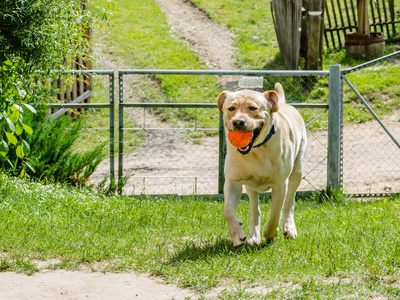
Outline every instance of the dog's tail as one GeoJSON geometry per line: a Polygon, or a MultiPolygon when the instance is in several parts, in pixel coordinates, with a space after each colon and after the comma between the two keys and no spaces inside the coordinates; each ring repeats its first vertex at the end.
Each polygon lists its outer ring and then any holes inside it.
{"type": "Polygon", "coordinates": [[[278,81],[275,85],[275,90],[277,93],[279,98],[279,102],[282,103],[286,103],[285,98],[284,91],[282,86],[278,81]]]}

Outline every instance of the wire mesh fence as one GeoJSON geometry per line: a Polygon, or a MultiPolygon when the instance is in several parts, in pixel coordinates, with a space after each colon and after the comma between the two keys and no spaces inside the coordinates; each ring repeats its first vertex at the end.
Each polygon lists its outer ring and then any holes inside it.
{"type": "MultiPolygon", "coordinates": [[[[125,70],[119,70],[119,105],[114,106],[114,71],[104,71],[109,78],[109,88],[104,90],[104,103],[66,104],[51,105],[56,107],[107,108],[106,118],[109,122],[110,159],[102,163],[99,175],[114,178],[114,142],[114,126],[119,122],[118,142],[115,146],[118,151],[118,178],[128,179],[122,191],[126,194],[152,194],[206,195],[222,193],[224,156],[226,151],[221,116],[215,102],[221,90],[238,90],[238,80],[244,76],[252,76],[250,82],[258,82],[262,85],[251,88],[258,90],[273,89],[275,82],[280,82],[284,88],[287,102],[299,109],[307,125],[308,145],[300,191],[312,191],[325,189],[336,176],[346,194],[370,195],[400,193],[400,102],[397,82],[399,67],[397,61],[374,68],[372,62],[342,71],[338,65],[328,71],[313,72],[285,71],[238,71],[208,71],[212,74],[204,74],[200,89],[208,89],[206,98],[201,93],[199,99],[188,102],[187,95],[196,94],[198,86],[192,87],[191,93],[175,90],[167,96],[158,81],[154,81],[153,73],[161,71],[140,70],[132,74],[125,70]],[[332,177],[332,150],[337,147],[338,166],[332,177]],[[338,128],[340,132],[337,136],[340,141],[332,146],[332,127],[338,128]],[[382,84],[382,79],[393,81],[393,86],[382,84]],[[337,82],[332,81],[334,68],[337,75],[337,82]],[[342,107],[337,114],[335,106],[342,107]],[[211,80],[207,76],[217,77],[211,80]]],[[[173,77],[182,72],[194,77],[198,76],[197,71],[176,71],[171,74],[161,70],[163,76],[173,77]]],[[[400,52],[386,56],[393,59],[400,52]]],[[[97,123],[93,123],[88,130],[95,129],[97,123]]]]}
{"type": "Polygon", "coordinates": [[[52,119],[55,116],[59,117],[66,113],[77,116],[82,117],[83,125],[81,137],[77,140],[79,151],[86,151],[92,149],[96,146],[108,141],[107,153],[106,158],[96,169],[94,173],[91,175],[90,184],[99,184],[106,177],[113,181],[115,177],[115,159],[114,128],[115,116],[114,87],[114,70],[87,70],[83,71],[80,70],[76,71],[67,71],[66,74],[81,75],[90,75],[95,86],[96,92],[93,98],[93,103],[63,102],[55,103],[51,103],[46,106],[55,111],[52,115],[52,119]],[[82,110],[79,113],[76,109],[82,110]],[[102,84],[98,84],[102,81],[102,84]]]}
{"type": "MultiPolygon", "coordinates": [[[[220,177],[223,175],[222,146],[220,115],[216,105],[216,100],[221,89],[211,98],[203,100],[212,103],[203,105],[189,104],[175,105],[167,103],[168,99],[160,99],[161,103],[149,103],[149,97],[130,93],[130,86],[136,84],[132,79],[140,80],[136,75],[124,74],[122,99],[128,99],[135,102],[120,102],[120,114],[128,123],[124,122],[122,130],[123,134],[119,144],[120,150],[127,149],[120,152],[120,175],[128,179],[124,189],[125,194],[217,194],[222,192],[220,177]],[[204,117],[211,121],[211,123],[204,122],[204,117]]],[[[281,82],[286,90],[287,102],[297,106],[306,121],[309,134],[309,139],[308,153],[304,168],[304,180],[299,190],[305,191],[325,189],[327,182],[327,118],[328,113],[327,96],[328,82],[325,76],[284,76],[279,74],[263,77],[261,81],[263,86],[260,90],[273,89],[275,82],[281,82]]],[[[239,88],[230,81],[228,86],[233,90],[239,88]]],[[[227,82],[221,75],[219,82],[227,82]]]]}
{"type": "MultiPolygon", "coordinates": [[[[133,148],[123,155],[123,176],[129,177],[123,193],[133,194],[218,194],[218,161],[219,157],[218,128],[205,128],[196,126],[196,120],[183,122],[173,123],[166,121],[154,113],[154,109],[143,107],[128,107],[124,109],[125,116],[133,116],[138,123],[131,127],[124,127],[124,149],[128,148],[133,138],[140,141],[140,146],[133,148]]],[[[205,110],[210,117],[213,113],[217,119],[219,113],[217,109],[209,109],[185,108],[187,112],[192,112],[196,114],[195,110],[205,110]]],[[[183,108],[169,108],[177,113],[183,108]]]]}
{"type": "Polygon", "coordinates": [[[360,70],[345,76],[344,91],[343,118],[344,122],[343,131],[343,189],[345,193],[363,195],[394,193],[400,193],[400,144],[400,113],[399,109],[400,105],[398,88],[395,84],[392,89],[387,89],[382,93],[382,80],[393,80],[393,75],[398,74],[398,67],[386,66],[378,68],[371,67],[360,70]],[[377,80],[363,80],[366,76],[377,80]]]}

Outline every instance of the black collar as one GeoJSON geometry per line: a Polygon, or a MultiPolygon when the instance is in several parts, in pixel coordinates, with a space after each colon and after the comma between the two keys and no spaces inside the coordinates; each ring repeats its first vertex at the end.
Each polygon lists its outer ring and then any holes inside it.
{"type": "Polygon", "coordinates": [[[261,146],[268,142],[268,141],[276,131],[275,125],[273,124],[269,132],[265,138],[260,144],[253,146],[253,148],[256,148],[261,146]]]}

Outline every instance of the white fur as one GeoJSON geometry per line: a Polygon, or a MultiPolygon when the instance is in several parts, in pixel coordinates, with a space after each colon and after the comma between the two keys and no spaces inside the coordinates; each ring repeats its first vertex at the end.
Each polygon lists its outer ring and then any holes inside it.
{"type": "Polygon", "coordinates": [[[302,165],[306,150],[306,131],[303,119],[296,109],[285,103],[283,88],[278,82],[274,91],[269,91],[262,93],[252,91],[222,92],[218,99],[218,106],[224,118],[224,124],[227,135],[229,130],[236,130],[232,121],[239,118],[245,120],[246,126],[240,130],[252,131],[263,122],[263,129],[254,145],[261,143],[270,130],[271,126],[275,124],[276,132],[267,143],[257,148],[253,148],[248,154],[244,155],[238,152],[236,147],[230,144],[227,137],[227,154],[225,164],[225,178],[224,195],[225,199],[224,216],[227,222],[232,243],[235,247],[239,247],[246,241],[251,244],[261,244],[260,225],[261,214],[259,206],[259,193],[272,189],[272,202],[270,218],[264,228],[263,234],[267,242],[271,242],[278,234],[281,217],[283,209],[283,221],[282,225],[283,233],[287,238],[297,238],[297,232],[294,217],[295,194],[302,178],[302,165]],[[236,215],[236,210],[241,197],[243,184],[245,187],[250,200],[250,232],[246,238],[242,223],[236,215]]]}

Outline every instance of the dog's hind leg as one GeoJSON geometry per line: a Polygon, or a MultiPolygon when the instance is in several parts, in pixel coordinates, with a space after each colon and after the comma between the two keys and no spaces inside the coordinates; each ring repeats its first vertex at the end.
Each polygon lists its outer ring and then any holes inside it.
{"type": "Polygon", "coordinates": [[[261,212],[259,206],[259,193],[247,186],[246,185],[246,190],[250,200],[250,230],[249,235],[246,241],[250,244],[257,244],[257,245],[261,243],[260,226],[261,212]]]}
{"type": "Polygon", "coordinates": [[[272,242],[274,238],[278,235],[279,230],[279,226],[284,202],[287,190],[287,182],[286,182],[278,186],[272,187],[272,195],[271,214],[269,219],[264,229],[263,233],[267,243],[272,242]]]}
{"type": "Polygon", "coordinates": [[[229,233],[230,234],[232,243],[234,247],[240,247],[246,240],[246,236],[243,229],[243,224],[238,218],[236,212],[237,207],[241,197],[242,191],[242,185],[226,180],[224,187],[224,216],[228,225],[229,233]]]}
{"type": "Polygon", "coordinates": [[[283,222],[282,227],[284,236],[287,238],[297,238],[297,231],[294,219],[294,213],[295,199],[296,191],[298,188],[302,178],[301,165],[300,163],[300,167],[295,167],[291,174],[289,178],[288,189],[284,206],[284,211],[283,222]]]}

